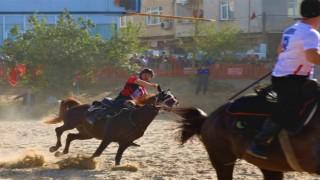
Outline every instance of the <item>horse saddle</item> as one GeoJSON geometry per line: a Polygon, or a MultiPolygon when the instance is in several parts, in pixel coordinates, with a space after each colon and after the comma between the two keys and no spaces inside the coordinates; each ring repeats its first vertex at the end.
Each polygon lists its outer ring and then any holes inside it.
{"type": "Polygon", "coordinates": [[[271,85],[260,85],[254,88],[255,92],[255,93],[245,95],[231,103],[230,107],[227,109],[228,113],[236,115],[253,116],[271,116],[275,103],[277,103],[277,95],[272,89],[271,85]]]}
{"type": "Polygon", "coordinates": [[[130,109],[134,108],[136,106],[130,101],[129,101],[120,106],[115,103],[114,102],[110,97],[106,97],[101,101],[94,101],[88,110],[88,116],[87,114],[88,119],[103,119],[112,117],[120,113],[121,113],[123,108],[130,109]]]}
{"type": "MultiPolygon", "coordinates": [[[[260,130],[266,118],[271,116],[275,110],[277,101],[277,94],[273,90],[271,85],[267,85],[261,84],[254,88],[255,93],[245,95],[237,99],[233,103],[232,101],[226,111],[229,114],[238,116],[237,120],[233,124],[233,129],[238,130],[260,131],[260,130]]],[[[302,108],[299,113],[303,120],[306,121],[313,110],[318,101],[317,100],[315,91],[310,91],[313,87],[306,86],[306,91],[304,96],[305,102],[302,108]]]]}
{"type": "Polygon", "coordinates": [[[109,97],[104,97],[102,101],[93,101],[92,105],[91,106],[88,110],[89,112],[94,111],[94,110],[103,108],[112,107],[113,103],[114,104],[113,100],[109,97]]]}

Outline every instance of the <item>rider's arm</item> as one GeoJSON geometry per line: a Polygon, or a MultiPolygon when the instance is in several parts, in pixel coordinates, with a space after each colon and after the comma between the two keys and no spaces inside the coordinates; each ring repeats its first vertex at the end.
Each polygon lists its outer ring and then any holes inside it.
{"type": "Polygon", "coordinates": [[[320,37],[316,31],[310,30],[306,34],[305,33],[302,41],[305,55],[306,59],[310,62],[317,65],[320,65],[320,60],[319,43],[320,37]]]}
{"type": "Polygon", "coordinates": [[[142,86],[146,87],[147,86],[157,88],[158,86],[158,84],[155,84],[149,83],[140,79],[136,79],[134,82],[134,83],[139,85],[142,86]]]}
{"type": "Polygon", "coordinates": [[[277,53],[280,54],[282,51],[282,43],[280,43],[277,49],[277,53]]]}
{"type": "Polygon", "coordinates": [[[308,61],[314,64],[319,65],[320,65],[320,54],[319,50],[312,48],[314,49],[309,49],[305,50],[305,54],[308,61]]]}

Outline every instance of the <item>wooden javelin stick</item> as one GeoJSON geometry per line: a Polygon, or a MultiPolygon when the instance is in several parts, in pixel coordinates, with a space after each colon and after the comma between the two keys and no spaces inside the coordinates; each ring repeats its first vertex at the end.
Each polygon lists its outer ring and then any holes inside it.
{"type": "Polygon", "coordinates": [[[132,15],[145,16],[150,16],[159,17],[168,18],[183,19],[190,20],[205,21],[213,22],[216,20],[212,19],[198,18],[191,17],[177,16],[168,15],[152,14],[143,13],[129,12],[124,12],[124,14],[132,15]]]}
{"type": "Polygon", "coordinates": [[[228,99],[228,101],[230,101],[239,95],[243,92],[245,91],[254,85],[258,83],[264,79],[272,74],[272,71],[269,72],[269,73],[257,80],[242,90],[233,96],[228,99]]]}

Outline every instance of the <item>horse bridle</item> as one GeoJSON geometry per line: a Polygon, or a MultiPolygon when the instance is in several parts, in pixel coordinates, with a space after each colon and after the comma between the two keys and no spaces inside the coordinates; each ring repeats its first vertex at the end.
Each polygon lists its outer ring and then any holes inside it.
{"type": "Polygon", "coordinates": [[[158,95],[160,94],[157,94],[156,97],[155,101],[153,105],[157,108],[159,109],[157,110],[167,109],[165,108],[169,106],[165,103],[171,100],[175,100],[175,98],[171,96],[172,97],[165,99],[163,102],[162,100],[158,101],[159,99],[158,95]],[[162,103],[160,105],[156,105],[159,103],[162,103]]]}

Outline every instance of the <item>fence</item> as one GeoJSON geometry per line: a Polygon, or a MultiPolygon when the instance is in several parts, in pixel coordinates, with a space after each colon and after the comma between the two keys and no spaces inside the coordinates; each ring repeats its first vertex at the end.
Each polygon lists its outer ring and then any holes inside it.
{"type": "MultiPolygon", "coordinates": [[[[210,78],[213,79],[257,79],[263,76],[271,71],[271,68],[268,66],[263,66],[251,64],[216,64],[209,67],[211,73],[210,78]]],[[[172,70],[156,68],[152,70],[154,70],[157,77],[189,77],[197,73],[190,68],[173,68],[172,70]]],[[[108,78],[113,77],[127,77],[129,73],[110,67],[103,67],[97,75],[97,77],[101,78],[108,77],[108,78]]]]}
{"type": "MultiPolygon", "coordinates": [[[[264,66],[252,64],[215,64],[209,67],[211,75],[210,76],[211,79],[257,79],[263,76],[272,70],[269,66],[264,66]]],[[[190,68],[172,67],[172,69],[154,68],[157,77],[183,77],[187,78],[197,73],[190,68]]],[[[21,64],[14,68],[10,68],[10,73],[7,67],[3,66],[0,66],[0,79],[7,79],[12,81],[16,81],[16,76],[25,74],[26,69],[25,65],[21,64]]],[[[129,74],[123,70],[117,69],[113,67],[103,67],[96,73],[96,77],[101,78],[109,78],[122,77],[124,78],[129,76],[129,74]]]]}

